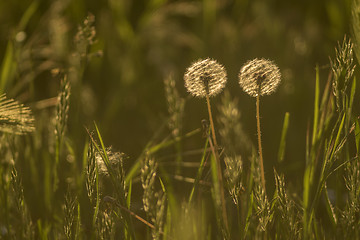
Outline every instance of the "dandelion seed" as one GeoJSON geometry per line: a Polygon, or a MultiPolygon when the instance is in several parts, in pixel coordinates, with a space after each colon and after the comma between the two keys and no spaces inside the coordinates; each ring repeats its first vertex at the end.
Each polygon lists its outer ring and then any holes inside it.
{"type": "Polygon", "coordinates": [[[241,69],[239,75],[239,83],[243,90],[252,97],[256,97],[260,92],[260,96],[273,94],[277,88],[280,82],[281,78],[280,70],[272,61],[264,59],[255,59],[247,62],[241,69]]]}
{"type": "Polygon", "coordinates": [[[210,96],[214,96],[221,92],[225,85],[227,80],[227,76],[225,68],[215,60],[208,58],[207,59],[201,60],[201,59],[192,64],[187,70],[184,76],[185,84],[186,89],[187,88],[188,92],[197,97],[202,97],[200,98],[206,97],[206,95],[210,96]]]}

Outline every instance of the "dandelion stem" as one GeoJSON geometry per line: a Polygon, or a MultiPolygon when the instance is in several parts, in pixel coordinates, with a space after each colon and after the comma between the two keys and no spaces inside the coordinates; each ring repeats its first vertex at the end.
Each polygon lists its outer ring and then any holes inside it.
{"type": "Polygon", "coordinates": [[[209,96],[210,95],[206,94],[207,107],[208,107],[209,118],[211,130],[213,141],[215,148],[217,148],[217,142],[216,138],[214,125],[213,121],[211,108],[209,96]]]}
{"type": "MultiPolygon", "coordinates": [[[[212,115],[211,107],[210,103],[209,94],[206,94],[206,98],[208,110],[209,118],[213,141],[213,153],[216,160],[218,176],[220,190],[221,198],[222,216],[226,231],[228,231],[228,223],[227,218],[226,205],[224,193],[223,181],[221,168],[219,152],[218,151],[218,147],[216,139],[215,130],[212,115]]],[[[210,145],[212,145],[211,143],[210,141],[210,145]]]]}
{"type": "Polygon", "coordinates": [[[261,139],[260,121],[260,93],[258,93],[256,97],[256,109],[257,127],[258,142],[259,154],[260,162],[261,176],[261,180],[263,187],[263,188],[266,193],[265,180],[263,162],[262,148],[261,139]]]}

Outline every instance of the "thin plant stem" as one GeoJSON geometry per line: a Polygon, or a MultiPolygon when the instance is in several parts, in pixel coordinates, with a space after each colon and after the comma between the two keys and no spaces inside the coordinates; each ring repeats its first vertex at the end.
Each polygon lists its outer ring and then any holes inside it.
{"type": "Polygon", "coordinates": [[[264,171],[263,162],[262,148],[261,139],[260,121],[260,93],[258,93],[256,97],[256,109],[257,127],[258,145],[259,154],[260,162],[261,176],[261,180],[264,191],[266,192],[265,181],[264,171]]]}
{"type": "Polygon", "coordinates": [[[208,110],[210,124],[212,135],[213,144],[211,144],[211,140],[209,145],[213,145],[213,153],[216,160],[218,176],[220,189],[222,210],[222,213],[223,221],[227,232],[229,230],[228,225],[227,214],[226,209],[226,205],[224,193],[223,181],[221,168],[219,152],[218,151],[218,147],[216,139],[215,130],[212,115],[211,107],[210,103],[209,94],[206,94],[206,98],[208,110]]]}
{"type": "Polygon", "coordinates": [[[207,107],[208,107],[209,118],[211,130],[214,146],[216,147],[218,146],[217,143],[215,132],[214,124],[213,121],[211,108],[209,96],[210,95],[206,94],[207,107]]]}

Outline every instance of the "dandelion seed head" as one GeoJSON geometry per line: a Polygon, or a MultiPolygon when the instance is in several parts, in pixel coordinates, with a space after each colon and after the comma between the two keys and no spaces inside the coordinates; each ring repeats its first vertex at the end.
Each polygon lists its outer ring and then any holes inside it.
{"type": "Polygon", "coordinates": [[[210,96],[214,96],[221,92],[225,85],[227,81],[227,74],[225,68],[215,60],[209,58],[205,59],[201,59],[192,64],[186,71],[184,76],[185,84],[186,89],[187,88],[188,92],[197,97],[206,97],[207,93],[210,96]]]}
{"type": "Polygon", "coordinates": [[[239,83],[242,89],[248,94],[253,97],[256,97],[260,92],[260,96],[265,95],[269,95],[273,93],[277,88],[281,80],[281,76],[279,68],[271,61],[266,59],[257,59],[257,58],[247,62],[241,69],[238,76],[239,78],[239,83]]]}

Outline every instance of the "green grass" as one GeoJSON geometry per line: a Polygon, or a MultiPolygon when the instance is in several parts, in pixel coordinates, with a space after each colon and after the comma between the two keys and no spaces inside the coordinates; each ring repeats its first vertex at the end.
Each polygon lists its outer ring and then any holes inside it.
{"type": "MultiPolygon", "coordinates": [[[[209,1],[192,2],[152,1],[141,8],[135,5],[112,1],[101,6],[106,14],[85,15],[81,4],[63,5],[56,1],[44,7],[39,0],[21,8],[14,30],[5,41],[1,38],[0,97],[0,239],[300,239],[360,239],[360,129],[356,56],[359,46],[357,24],[359,20],[356,6],[352,12],[353,34],[332,48],[330,60],[322,65],[312,65],[311,86],[301,98],[306,116],[299,119],[299,113],[282,107],[290,99],[294,100],[283,86],[279,90],[276,96],[261,97],[261,112],[255,117],[255,102],[243,97],[233,73],[240,69],[239,61],[230,53],[228,61],[217,49],[219,38],[232,48],[231,42],[221,38],[240,36],[232,28],[248,24],[246,9],[253,15],[262,9],[265,19],[274,13],[259,1],[255,7],[249,3],[235,2],[227,11],[209,1]],[[224,92],[210,100],[207,96],[207,105],[187,96],[183,88],[183,73],[192,60],[207,54],[220,57],[229,68],[227,85],[224,92]],[[256,120],[261,121],[264,167],[260,160],[256,142],[256,120]],[[138,102],[151,99],[165,111],[158,111],[138,102]],[[294,131],[300,119],[308,119],[303,125],[308,127],[294,131]],[[132,144],[138,146],[123,152],[116,150],[132,144]],[[167,36],[171,39],[169,46],[162,42],[167,36]],[[245,20],[234,20],[239,12],[245,20]],[[27,34],[25,39],[19,38],[19,31],[27,34]],[[210,41],[201,46],[201,39],[210,41]],[[111,33],[105,26],[109,26],[116,34],[111,33]],[[70,20],[76,22],[71,29],[70,20]],[[161,66],[157,73],[154,66],[161,66]],[[206,115],[207,106],[211,115],[206,115]]],[[[329,16],[343,16],[333,6],[328,8],[329,16]]],[[[282,84],[292,84],[285,75],[282,84]]],[[[281,22],[278,28],[266,28],[282,32],[281,22]]],[[[0,5],[11,7],[10,3],[0,5]]]]}

